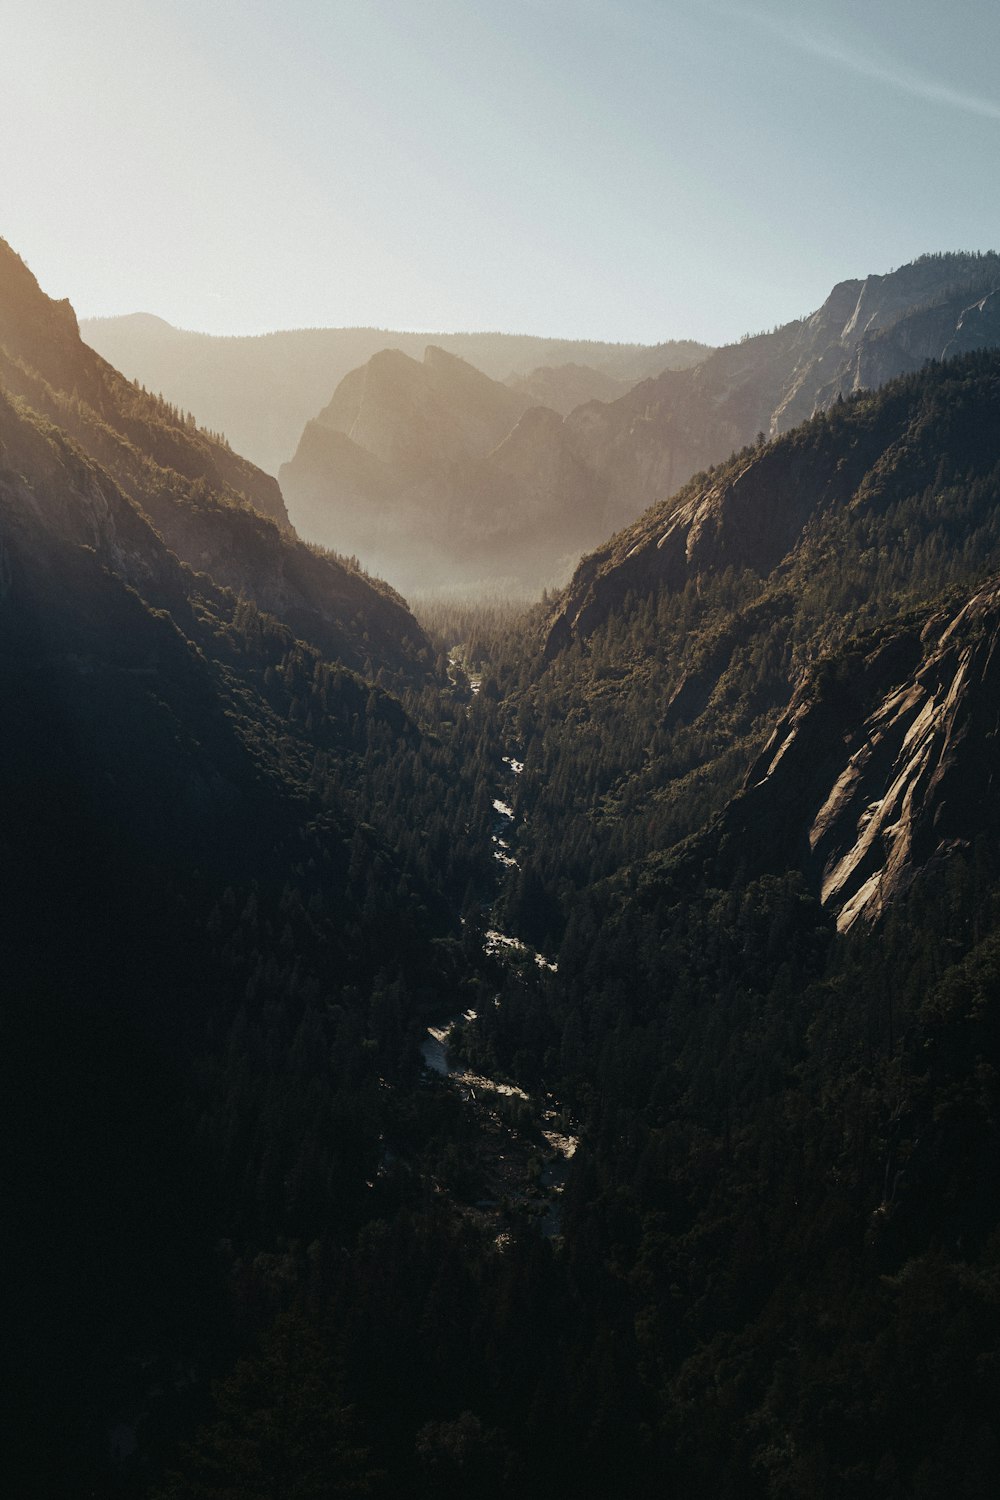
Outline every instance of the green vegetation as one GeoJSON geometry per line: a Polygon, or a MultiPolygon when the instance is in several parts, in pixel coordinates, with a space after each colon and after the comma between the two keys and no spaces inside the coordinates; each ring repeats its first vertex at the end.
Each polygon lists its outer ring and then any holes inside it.
{"type": "Polygon", "coordinates": [[[566,593],[528,610],[437,601],[415,616],[353,563],[303,547],[259,508],[264,476],[234,486],[223,446],[107,369],[13,259],[0,266],[0,786],[3,790],[0,1061],[4,1166],[4,1470],[19,1495],[221,1496],[684,1496],[686,1500],[984,1497],[995,1488],[1000,1204],[995,1173],[1000,1115],[1000,807],[991,791],[971,808],[964,789],[992,786],[1000,607],[985,585],[1000,576],[1000,357],[976,353],[843,403],[773,444],[754,444],[595,553],[566,593]],[[896,764],[870,731],[871,705],[926,689],[941,638],[959,666],[935,685],[953,698],[947,756],[915,780],[910,878],[883,921],[839,934],[807,841],[812,783],[756,798],[743,784],[774,726],[836,777],[857,743],[876,786],[896,764]],[[579,1139],[554,1221],[539,1223],[547,1124],[579,1139]],[[420,1059],[427,1026],[461,1014],[462,1081],[427,1074],[420,1059]],[[553,964],[484,937],[493,926],[539,949],[553,964]],[[496,1096],[476,1075],[515,1081],[527,1095],[496,1096]]]}

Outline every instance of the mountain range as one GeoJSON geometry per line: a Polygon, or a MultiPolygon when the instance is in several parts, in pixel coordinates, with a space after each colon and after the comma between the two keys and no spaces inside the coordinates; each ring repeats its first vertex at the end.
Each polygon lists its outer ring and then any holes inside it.
{"type": "Polygon", "coordinates": [[[872,388],[927,361],[995,344],[1000,328],[996,307],[1000,262],[995,256],[928,257],[888,275],[841,283],[813,316],[714,352],[688,368],[664,370],[613,399],[588,399],[570,408],[569,401],[584,388],[567,367],[557,392],[553,375],[514,385],[522,404],[432,345],[423,364],[381,354],[343,380],[333,399],[306,428],[294,458],[280,469],[280,480],[293,517],[303,535],[356,554],[407,592],[455,584],[505,586],[530,593],[565,580],[576,557],[729,453],[782,432],[853,391],[872,388]],[[489,400],[490,422],[480,421],[489,400]]]}
{"type": "MultiPolygon", "coordinates": [[[[184,331],[151,314],[139,313],[81,322],[84,340],[127,375],[184,409],[193,409],[202,423],[224,433],[234,447],[272,474],[293,455],[304,426],[326,404],[342,378],[387,347],[419,358],[428,342],[444,348],[499,381],[552,382],[545,369],[573,365],[585,371],[575,376],[575,389],[582,383],[588,397],[602,395],[666,368],[697,362],[707,347],[692,341],[674,341],[646,346],[499,333],[425,333],[369,328],[323,328],[281,331],[257,336],[217,336],[184,331]]],[[[561,392],[572,384],[559,376],[561,392]]]]}
{"type": "Polygon", "coordinates": [[[994,345],[996,257],[928,257],[887,276],[840,285],[816,315],[615,393],[636,367],[539,353],[523,377],[498,379],[449,348],[371,349],[326,390],[279,485],[168,397],[151,395],[83,343],[72,308],[47,297],[16,253],[0,241],[0,791],[2,1026],[4,1473],[26,1497],[98,1492],[145,1500],[229,1494],[683,1495],[700,1500],[926,1500],[994,1491],[1000,1324],[1000,804],[996,781],[1000,628],[1000,351],[994,345]],[[469,581],[485,559],[524,578],[597,536],[563,588],[524,611],[436,602],[418,621],[392,587],[297,535],[307,501],[320,521],[337,493],[378,554],[469,581]],[[447,1070],[423,1067],[431,1037],[447,1070]]]}

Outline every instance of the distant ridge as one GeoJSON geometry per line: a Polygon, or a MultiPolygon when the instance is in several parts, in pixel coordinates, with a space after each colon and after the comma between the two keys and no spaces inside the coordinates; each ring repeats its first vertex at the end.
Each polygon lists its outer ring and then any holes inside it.
{"type": "Polygon", "coordinates": [[[649,504],[668,501],[693,475],[788,429],[855,391],[874,389],[933,360],[1000,344],[1000,256],[956,254],[924,257],[894,272],[839,283],[814,315],[711,352],[695,367],[662,371],[618,395],[612,374],[570,363],[542,368],[494,390],[493,452],[455,444],[455,434],[469,426],[475,405],[473,371],[430,394],[426,370],[418,393],[420,365],[396,354],[398,379],[386,380],[382,353],[344,379],[329,405],[306,428],[294,459],[279,474],[293,521],[306,536],[357,556],[406,591],[484,578],[528,592],[563,583],[577,558],[620,527],[632,524],[649,504]],[[406,443],[389,451],[385,435],[406,429],[406,443]],[[514,411],[503,397],[517,394],[522,405],[514,411]],[[505,413],[510,427],[499,438],[505,413]]]}
{"type": "Polygon", "coordinates": [[[202,424],[224,433],[234,448],[271,473],[292,456],[305,425],[328,401],[342,377],[388,346],[419,359],[428,343],[448,350],[497,380],[529,375],[540,366],[584,365],[628,386],[668,368],[682,368],[700,361],[709,347],[688,340],[647,346],[502,333],[401,332],[382,328],[311,328],[226,337],[181,330],[153,314],[141,312],[114,317],[81,320],[82,338],[126,375],[194,413],[202,424]]]}

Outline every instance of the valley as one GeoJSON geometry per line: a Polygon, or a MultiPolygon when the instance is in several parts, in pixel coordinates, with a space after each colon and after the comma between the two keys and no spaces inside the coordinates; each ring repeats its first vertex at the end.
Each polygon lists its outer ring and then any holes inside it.
{"type": "Polygon", "coordinates": [[[9,246],[0,244],[0,743],[6,1271],[9,1291],[4,1455],[21,1495],[106,1494],[137,1500],[305,1495],[683,1495],[689,1500],[987,1495],[995,1476],[1000,1205],[995,1168],[1000,1116],[1000,809],[996,785],[1000,455],[1000,354],[993,335],[996,256],[928,256],[889,274],[839,284],[812,316],[722,349],[488,340],[371,348],[362,329],[295,378],[315,402],[277,483],[187,410],[108,364],[9,246]],[[307,507],[332,530],[308,542],[307,507]],[[565,577],[543,594],[559,548],[565,577]]]}

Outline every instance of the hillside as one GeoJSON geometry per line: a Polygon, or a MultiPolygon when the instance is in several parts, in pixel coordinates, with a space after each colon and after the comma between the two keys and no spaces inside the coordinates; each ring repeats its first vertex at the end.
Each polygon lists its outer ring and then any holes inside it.
{"type": "MultiPolygon", "coordinates": [[[[483,631],[474,646],[518,764],[501,907],[506,928],[541,950],[551,968],[528,963],[463,1033],[463,1055],[477,1072],[512,1072],[525,1089],[562,1100],[583,1126],[563,1224],[579,1305],[575,1362],[589,1358],[586,1399],[608,1425],[579,1427],[580,1467],[608,1488],[623,1471],[637,1494],[665,1481],[692,1497],[935,1496],[954,1481],[960,1494],[985,1495],[991,1481],[1000,1195],[988,1162],[997,1148],[1000,874],[996,785],[1000,353],[978,351],[857,395],[692,482],[585,563],[569,591],[520,629],[483,631]]],[[[562,1423],[578,1408],[552,1397],[562,1423]]]]}
{"type": "Polygon", "coordinates": [[[315,641],[327,655],[361,668],[367,659],[420,675],[421,633],[397,596],[331,557],[321,555],[294,538],[277,482],[157,399],[138,389],[81,342],[72,308],[45,296],[19,257],[0,241],[0,379],[6,392],[65,434],[76,448],[108,475],[134,509],[142,513],[181,562],[281,619],[299,636],[315,641]]]}
{"type": "Polygon", "coordinates": [[[680,488],[689,478],[763,436],[775,437],[844,396],[918,369],[924,362],[996,345],[999,329],[994,292],[1000,286],[1000,256],[930,255],[890,273],[841,282],[813,315],[713,352],[689,371],[665,371],[609,405],[587,404],[567,418],[578,454],[599,475],[618,525],[680,488]]]}
{"type": "MultiPolygon", "coordinates": [[[[1000,354],[984,352],[929,367],[873,393],[859,393],[773,442],[738,455],[647,514],[582,563],[572,583],[545,612],[539,626],[542,657],[536,682],[519,666],[534,729],[521,788],[533,853],[522,862],[527,897],[513,891],[514,902],[527,906],[537,878],[547,888],[560,884],[567,913],[575,889],[697,831],[736,791],[790,703],[802,671],[849,640],[952,591],[973,590],[1000,567],[997,501],[1000,454],[995,416],[1000,400],[1000,354]]],[[[555,940],[559,925],[546,935],[537,913],[531,919],[535,941],[555,940]]]]}
{"type": "MultiPolygon", "coordinates": [[[[155,1407],[152,1428],[169,1435],[188,1419],[190,1370],[218,1365],[230,1342],[237,1241],[262,1253],[297,1235],[351,1234],[364,1213],[365,1180],[386,1118],[381,1082],[409,1069],[409,1035],[442,986],[455,983],[459,905],[471,880],[489,878],[489,857],[467,830],[476,793],[438,731],[438,716],[456,712],[421,629],[392,592],[306,548],[218,476],[243,474],[265,499],[278,493],[271,482],[134,388],[79,341],[71,308],[47,300],[21,262],[4,246],[0,275],[0,678],[5,706],[0,782],[7,813],[0,849],[4,894],[3,1124],[7,1205],[1,1244],[11,1300],[4,1352],[3,1452],[21,1493],[43,1495],[118,1488],[106,1433],[155,1407]],[[296,1068],[287,1066],[296,1035],[306,1039],[296,1068]]],[[[161,1439],[145,1436],[142,1463],[161,1439]]]]}
{"type": "Polygon", "coordinates": [[[234,447],[273,474],[293,454],[305,426],[327,402],[342,378],[387,347],[419,359],[429,343],[455,354],[497,381],[528,375],[539,367],[579,363],[628,384],[670,368],[680,368],[704,357],[706,346],[688,341],[672,341],[648,346],[565,340],[506,333],[416,333],[374,328],[293,329],[252,337],[225,337],[187,332],[145,313],[84,321],[83,338],[115,366],[174,403],[193,410],[200,421],[224,433],[234,447]]]}

